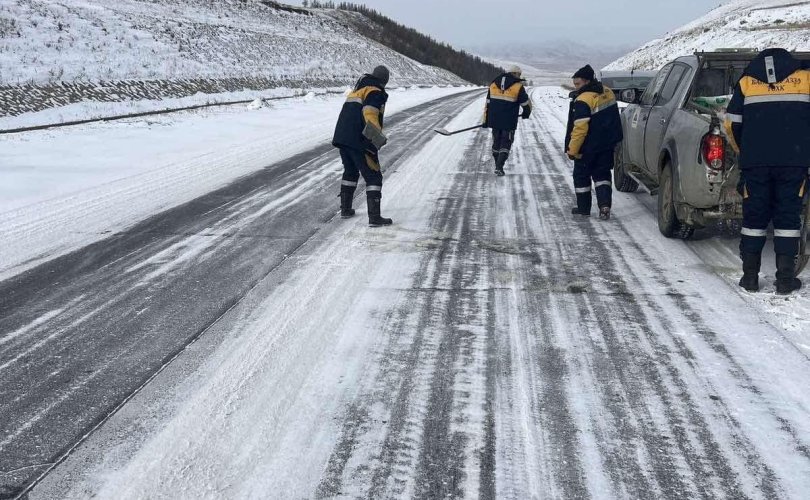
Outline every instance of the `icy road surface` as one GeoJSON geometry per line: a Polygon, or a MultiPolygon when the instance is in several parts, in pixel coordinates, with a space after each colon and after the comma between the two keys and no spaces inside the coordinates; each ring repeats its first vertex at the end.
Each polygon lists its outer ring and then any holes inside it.
{"type": "Polygon", "coordinates": [[[367,228],[362,193],[357,198],[358,218],[336,218],[339,163],[329,147],[310,151],[145,222],[121,235],[47,263],[0,285],[3,313],[0,325],[0,464],[8,494],[48,472],[29,498],[483,498],[490,499],[669,498],[805,498],[810,488],[809,293],[777,299],[769,282],[763,294],[745,294],[736,285],[735,242],[713,237],[686,244],[659,236],[648,195],[616,195],[614,220],[572,219],[570,165],[561,152],[567,101],[559,89],[534,89],[535,113],[521,124],[505,178],[493,176],[487,131],[444,138],[429,133],[433,126],[462,127],[480,118],[481,95],[462,95],[400,114],[383,157],[387,166],[382,212],[396,221],[391,228],[367,228]],[[131,395],[131,399],[100,425],[96,424],[131,395]]]}

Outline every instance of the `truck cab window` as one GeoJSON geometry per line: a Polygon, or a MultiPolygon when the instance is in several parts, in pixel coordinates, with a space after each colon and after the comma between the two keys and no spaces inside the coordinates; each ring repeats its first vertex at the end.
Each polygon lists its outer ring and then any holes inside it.
{"type": "Polygon", "coordinates": [[[689,69],[687,65],[676,64],[668,76],[666,81],[655,104],[657,106],[663,106],[670,102],[674,96],[683,77],[689,69]]]}
{"type": "Polygon", "coordinates": [[[673,66],[672,64],[663,67],[653,81],[647,87],[642,97],[641,102],[641,106],[652,106],[654,99],[660,92],[666,78],[673,66]]]}

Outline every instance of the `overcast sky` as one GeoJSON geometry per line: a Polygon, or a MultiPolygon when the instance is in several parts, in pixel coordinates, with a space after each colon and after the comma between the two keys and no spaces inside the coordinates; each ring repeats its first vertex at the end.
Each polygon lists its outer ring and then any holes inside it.
{"type": "MultiPolygon", "coordinates": [[[[467,47],[506,42],[532,42],[563,39],[577,39],[587,45],[606,44],[613,46],[635,45],[657,37],[702,15],[726,0],[452,0],[354,0],[355,3],[362,3],[398,21],[456,46],[467,47]]],[[[286,0],[301,5],[301,0],[286,0]]]]}

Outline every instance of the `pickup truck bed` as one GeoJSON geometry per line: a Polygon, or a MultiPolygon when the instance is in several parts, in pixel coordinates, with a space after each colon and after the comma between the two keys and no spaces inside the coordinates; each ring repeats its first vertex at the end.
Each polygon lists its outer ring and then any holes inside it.
{"type": "MultiPolygon", "coordinates": [[[[742,215],[742,200],[736,189],[740,175],[736,154],[722,127],[726,104],[744,69],[755,56],[755,52],[713,52],[681,57],[664,66],[658,73],[639,100],[627,106],[621,114],[625,141],[617,148],[614,169],[614,183],[619,191],[633,192],[640,186],[652,194],[658,194],[658,223],[660,231],[667,237],[690,238],[696,228],[705,227],[714,221],[740,219],[742,215]]],[[[803,251],[805,264],[809,253],[807,224],[804,224],[803,251]]],[[[797,57],[810,61],[810,53],[796,53],[797,57]]]]}

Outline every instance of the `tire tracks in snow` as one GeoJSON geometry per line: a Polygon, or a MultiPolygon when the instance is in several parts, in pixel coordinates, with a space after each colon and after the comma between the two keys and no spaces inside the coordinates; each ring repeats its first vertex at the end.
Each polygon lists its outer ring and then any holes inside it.
{"type": "MultiPolygon", "coordinates": [[[[335,216],[336,199],[332,194],[340,175],[339,159],[332,147],[324,146],[282,162],[191,202],[148,219],[128,231],[52,261],[0,283],[0,332],[24,332],[0,346],[0,376],[5,380],[0,390],[0,422],[0,471],[20,471],[0,476],[0,488],[16,492],[71,452],[78,440],[87,439],[86,430],[94,429],[155,374],[227,312],[261,280],[272,278],[272,270],[318,233],[321,225],[335,216]],[[61,307],[82,296],[82,300],[71,307],[61,307]],[[26,470],[33,462],[46,465],[26,470]],[[300,222],[302,212],[309,215],[304,224],[300,222]],[[63,310],[51,318],[48,313],[63,310]]],[[[401,135],[385,158],[391,175],[406,158],[433,137],[432,127],[444,124],[455,108],[473,98],[469,93],[422,105],[396,114],[388,127],[401,135]]]]}
{"type": "MultiPolygon", "coordinates": [[[[621,394],[626,404],[605,404],[625,448],[628,437],[645,451],[655,473],[641,482],[638,478],[621,478],[623,473],[643,470],[643,463],[635,464],[632,458],[637,452],[622,453],[620,449],[603,450],[606,460],[624,456],[623,463],[605,462],[613,483],[622,487],[616,493],[629,492],[633,498],[643,496],[645,491],[658,491],[665,497],[745,498],[762,494],[768,498],[778,498],[785,495],[772,468],[755,452],[756,448],[734,417],[734,409],[726,405],[722,396],[713,396],[713,405],[699,404],[694,398],[696,381],[705,396],[721,393],[701,373],[700,360],[677,335],[666,341],[661,334],[684,330],[696,332],[725,365],[738,386],[760,402],[779,423],[785,421],[762,395],[740,362],[729,353],[714,328],[706,324],[703,313],[697,311],[691,304],[700,298],[700,291],[694,290],[695,298],[680,292],[661,267],[619,219],[605,224],[589,220],[573,221],[558,194],[553,220],[568,222],[558,229],[584,234],[589,252],[582,252],[579,242],[559,243],[559,254],[572,256],[577,266],[564,278],[586,281],[601,277],[621,292],[621,301],[600,292],[582,294],[577,297],[578,316],[591,319],[587,328],[599,331],[598,342],[591,346],[592,352],[606,356],[605,361],[593,360],[592,368],[605,364],[610,370],[593,380],[601,381],[603,401],[610,401],[611,383],[620,382],[621,394]],[[718,431],[716,422],[709,422],[709,415],[716,417],[719,412],[721,425],[730,427],[730,437],[718,431]],[[632,293],[633,289],[647,292],[651,284],[640,281],[639,276],[649,277],[661,293],[632,293]],[[667,420],[659,423],[649,409],[659,407],[667,420]],[[627,279],[620,269],[649,270],[631,275],[636,279],[627,279]],[[635,429],[621,428],[630,416],[635,429]],[[749,475],[756,478],[755,490],[747,483],[749,475]],[[635,490],[627,490],[628,484],[637,486],[635,490]],[[633,342],[624,339],[630,333],[633,342]],[[635,324],[627,325],[630,317],[635,324]],[[638,259],[634,266],[630,259],[638,259]]],[[[570,184],[566,161],[562,158],[559,131],[541,123],[540,134],[534,138],[539,147],[539,160],[546,159],[545,165],[550,171],[544,194],[558,193],[556,187],[570,184]]],[[[806,446],[790,426],[780,425],[796,444],[796,451],[806,459],[806,446]]]]}
{"type": "Polygon", "coordinates": [[[379,354],[380,372],[351,407],[317,493],[322,497],[345,493],[366,497],[458,498],[470,493],[465,487],[472,484],[481,498],[495,498],[494,481],[494,368],[493,293],[487,278],[491,255],[476,241],[491,230],[487,220],[485,184],[491,182],[490,175],[479,172],[479,158],[488,156],[486,142],[478,139],[468,150],[451,191],[441,197],[428,226],[436,236],[435,245],[422,259],[407,293],[407,303],[398,307],[386,330],[389,341],[379,354]],[[381,404],[388,416],[382,432],[369,425],[368,416],[381,404]],[[369,456],[353,457],[357,450],[378,450],[369,456]],[[472,430],[482,429],[485,437],[483,447],[472,430]],[[361,464],[352,470],[348,462],[361,464]],[[482,406],[486,408],[482,415],[478,415],[482,406]]]}

